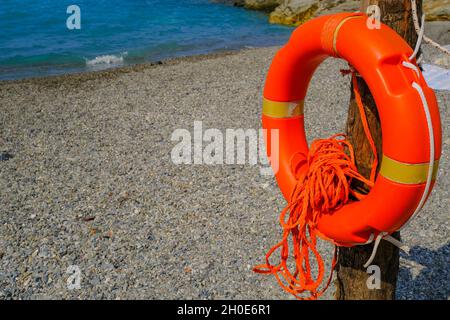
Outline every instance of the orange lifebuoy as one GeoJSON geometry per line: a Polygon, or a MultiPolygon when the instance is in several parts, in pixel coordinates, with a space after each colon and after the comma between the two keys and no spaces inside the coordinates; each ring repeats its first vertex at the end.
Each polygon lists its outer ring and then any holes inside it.
{"type": "Polygon", "coordinates": [[[286,45],[278,51],[272,62],[266,80],[264,91],[262,125],[268,131],[266,142],[268,153],[271,149],[271,131],[277,128],[279,137],[279,164],[274,168],[277,181],[284,196],[288,201],[297,181],[292,168],[300,165],[308,153],[308,146],[305,133],[303,108],[309,82],[318,65],[330,56],[345,59],[365,80],[375,100],[380,118],[382,133],[382,148],[383,154],[379,173],[370,192],[363,200],[348,203],[329,215],[322,215],[317,224],[317,232],[324,238],[342,246],[348,246],[370,242],[376,235],[393,233],[403,226],[424,204],[433,186],[441,152],[441,129],[438,105],[434,93],[427,85],[414,59],[410,61],[413,50],[396,32],[383,24],[379,29],[369,29],[366,25],[367,16],[360,13],[341,13],[313,19],[297,28],[286,45]]]}

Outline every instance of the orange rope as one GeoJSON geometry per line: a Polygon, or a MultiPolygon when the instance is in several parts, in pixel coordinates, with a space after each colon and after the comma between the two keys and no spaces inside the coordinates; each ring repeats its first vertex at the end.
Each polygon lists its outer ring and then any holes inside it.
{"type": "Polygon", "coordinates": [[[316,299],[323,294],[330,284],[336,261],[336,246],[331,265],[331,271],[325,286],[319,291],[324,275],[324,262],[316,247],[318,234],[316,229],[318,221],[323,214],[331,214],[349,201],[349,194],[361,200],[364,196],[349,188],[353,179],[357,179],[371,187],[373,186],[378,162],[375,144],[371,135],[356,81],[356,76],[352,72],[352,79],[356,100],[363,124],[364,129],[374,154],[374,161],[370,180],[363,177],[356,169],[353,147],[343,134],[338,134],[326,139],[316,140],[311,144],[307,159],[295,168],[297,182],[291,195],[289,202],[280,214],[279,221],[283,229],[283,236],[281,241],[269,250],[266,256],[266,263],[254,267],[253,272],[265,274],[273,274],[282,288],[293,295],[298,299],[316,299]],[[280,262],[276,265],[271,264],[269,260],[273,253],[280,249],[280,262]],[[318,267],[317,278],[312,277],[311,252],[315,259],[318,267]],[[289,259],[289,235],[292,242],[293,259],[289,259]],[[296,266],[292,272],[290,266],[296,266]]]}
{"type": "Polygon", "coordinates": [[[371,170],[370,180],[374,183],[378,165],[378,157],[376,148],[375,143],[372,136],[369,128],[367,119],[359,90],[355,73],[353,71],[352,76],[352,80],[354,91],[355,97],[361,118],[365,134],[371,147],[374,157],[371,170]]]}

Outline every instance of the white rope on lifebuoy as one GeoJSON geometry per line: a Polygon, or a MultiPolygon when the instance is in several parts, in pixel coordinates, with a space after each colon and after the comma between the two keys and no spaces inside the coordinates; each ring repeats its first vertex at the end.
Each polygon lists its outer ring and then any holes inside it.
{"type": "MultiPolygon", "coordinates": [[[[418,83],[414,82],[412,84],[413,88],[417,91],[421,99],[427,122],[429,136],[430,152],[429,150],[430,156],[429,165],[427,174],[427,178],[424,191],[418,206],[410,218],[399,230],[400,230],[407,226],[411,220],[415,218],[419,213],[425,203],[427,197],[429,193],[432,181],[434,167],[435,149],[435,143],[433,126],[432,122],[431,115],[427,101],[422,88],[418,83]]],[[[409,68],[405,62],[403,65],[409,68]]]]}
{"type": "MultiPolygon", "coordinates": [[[[410,221],[418,215],[424,205],[431,188],[434,167],[435,149],[433,123],[432,124],[431,114],[428,103],[422,88],[417,82],[413,82],[412,86],[418,93],[420,97],[425,115],[427,123],[429,139],[430,149],[429,153],[430,157],[425,187],[420,201],[414,212],[405,224],[397,230],[399,231],[409,225],[410,221]]],[[[405,245],[400,241],[392,237],[386,232],[380,232],[375,239],[374,247],[373,247],[371,255],[363,267],[367,268],[374,260],[380,242],[383,238],[407,253],[409,252],[409,247],[405,245]]],[[[414,64],[408,61],[405,61],[401,64],[405,67],[415,71],[420,79],[420,73],[418,67],[414,64]]],[[[373,239],[373,233],[368,242],[373,239]]],[[[410,60],[414,58],[415,54],[410,57],[410,60]]]]}

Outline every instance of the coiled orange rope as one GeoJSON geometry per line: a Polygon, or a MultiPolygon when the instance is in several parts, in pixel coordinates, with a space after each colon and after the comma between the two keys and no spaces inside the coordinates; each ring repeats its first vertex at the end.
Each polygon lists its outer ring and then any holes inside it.
{"type": "Polygon", "coordinates": [[[283,235],[282,240],[268,251],[265,264],[254,267],[253,272],[265,274],[273,274],[282,288],[293,295],[298,299],[316,299],[325,292],[331,281],[336,261],[336,247],[333,256],[331,270],[326,285],[319,291],[324,275],[324,261],[316,248],[317,240],[317,222],[322,214],[331,214],[347,203],[351,194],[359,200],[365,196],[351,189],[350,185],[353,179],[357,179],[371,187],[374,183],[378,161],[375,144],[371,135],[358,88],[355,73],[351,72],[355,96],[365,132],[374,154],[374,158],[370,180],[362,176],[356,168],[353,147],[343,134],[338,134],[326,139],[315,140],[311,145],[309,152],[305,161],[297,165],[295,171],[297,182],[291,195],[289,202],[280,214],[279,221],[283,229],[283,235]],[[312,252],[318,267],[317,278],[313,277],[310,257],[312,252]],[[280,251],[280,262],[276,265],[271,264],[269,258],[279,249],[280,251]],[[289,259],[289,235],[292,242],[293,259],[289,259]],[[293,272],[289,266],[294,266],[293,272]]]}

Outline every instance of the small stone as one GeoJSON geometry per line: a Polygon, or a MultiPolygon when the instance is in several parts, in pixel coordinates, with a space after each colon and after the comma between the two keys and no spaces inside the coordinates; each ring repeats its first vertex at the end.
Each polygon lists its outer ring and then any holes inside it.
{"type": "Polygon", "coordinates": [[[9,160],[13,158],[13,155],[7,152],[0,152],[0,161],[5,161],[9,160]]]}

